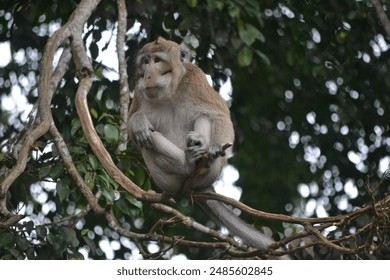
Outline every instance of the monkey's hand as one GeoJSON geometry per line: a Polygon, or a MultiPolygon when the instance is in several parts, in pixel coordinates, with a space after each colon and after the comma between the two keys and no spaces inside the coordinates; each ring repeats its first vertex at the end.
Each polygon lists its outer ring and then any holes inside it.
{"type": "Polygon", "coordinates": [[[155,130],[152,125],[148,120],[145,114],[137,114],[132,117],[131,122],[131,132],[135,141],[138,146],[147,149],[151,149],[152,147],[152,141],[150,133],[150,132],[155,130]]]}
{"type": "Polygon", "coordinates": [[[187,149],[185,150],[185,154],[188,162],[192,164],[196,162],[202,158],[208,151],[208,147],[205,142],[205,140],[203,136],[197,132],[191,130],[187,136],[187,149]]]}

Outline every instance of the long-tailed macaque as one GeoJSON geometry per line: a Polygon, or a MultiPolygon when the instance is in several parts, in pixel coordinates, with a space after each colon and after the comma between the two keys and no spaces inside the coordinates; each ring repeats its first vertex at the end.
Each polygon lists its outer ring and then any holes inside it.
{"type": "MultiPolygon", "coordinates": [[[[209,84],[203,71],[191,63],[186,47],[160,37],[155,41],[147,44],[140,50],[136,62],[136,82],[134,98],[130,110],[128,125],[130,138],[138,145],[148,169],[156,185],[168,194],[174,195],[180,191],[185,181],[194,170],[197,163],[204,155],[208,153],[208,164],[199,173],[192,186],[193,191],[212,191],[212,185],[219,177],[228,157],[232,155],[232,148],[223,149],[225,144],[234,144],[234,130],[230,117],[230,113],[225,101],[209,84]]],[[[274,241],[240,219],[225,204],[212,200],[208,200],[200,203],[210,216],[223,226],[227,227],[232,234],[240,237],[247,245],[264,250],[274,241]]]]}

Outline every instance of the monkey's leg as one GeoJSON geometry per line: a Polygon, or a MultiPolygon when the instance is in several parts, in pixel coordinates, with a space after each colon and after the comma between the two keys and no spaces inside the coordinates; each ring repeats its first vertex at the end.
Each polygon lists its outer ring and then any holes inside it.
{"type": "Polygon", "coordinates": [[[155,131],[150,131],[151,138],[152,148],[155,153],[153,153],[156,162],[162,170],[168,173],[180,175],[187,175],[194,169],[194,164],[189,164],[186,157],[185,151],[181,149],[159,132],[155,131]]]}
{"type": "Polygon", "coordinates": [[[212,129],[210,120],[206,117],[199,117],[194,123],[193,131],[194,131],[200,134],[203,138],[206,145],[210,145],[211,139],[211,135],[212,129]]]}

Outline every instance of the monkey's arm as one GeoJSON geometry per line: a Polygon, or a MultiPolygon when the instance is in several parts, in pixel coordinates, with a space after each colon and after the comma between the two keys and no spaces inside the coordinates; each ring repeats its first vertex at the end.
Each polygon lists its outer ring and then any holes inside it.
{"type": "Polygon", "coordinates": [[[129,133],[130,137],[138,146],[143,148],[150,149],[152,146],[150,132],[155,130],[151,124],[148,120],[145,114],[141,112],[136,112],[129,116],[129,133]]]}

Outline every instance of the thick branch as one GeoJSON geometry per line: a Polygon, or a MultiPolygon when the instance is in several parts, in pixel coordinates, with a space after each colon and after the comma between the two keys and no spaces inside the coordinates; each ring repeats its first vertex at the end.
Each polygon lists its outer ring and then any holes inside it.
{"type": "MultiPolygon", "coordinates": [[[[210,192],[203,193],[192,193],[191,196],[192,199],[211,200],[209,199],[220,201],[231,205],[240,209],[249,214],[253,216],[262,218],[264,219],[297,224],[314,223],[328,223],[343,222],[351,220],[364,214],[368,213],[372,210],[372,206],[370,205],[357,209],[350,213],[343,215],[331,217],[317,218],[307,218],[287,216],[287,215],[269,213],[254,209],[236,200],[216,193],[210,192]]],[[[390,196],[387,196],[381,201],[375,204],[377,208],[383,204],[388,205],[390,202],[390,196]]]]}
{"type": "Polygon", "coordinates": [[[118,14],[118,23],[117,42],[116,46],[117,50],[119,75],[120,95],[120,111],[121,121],[119,129],[120,135],[120,144],[118,145],[117,152],[119,153],[126,150],[128,138],[127,125],[128,113],[130,101],[130,96],[126,63],[124,46],[125,48],[125,35],[127,27],[127,12],[125,0],[117,0],[118,14]]]}

